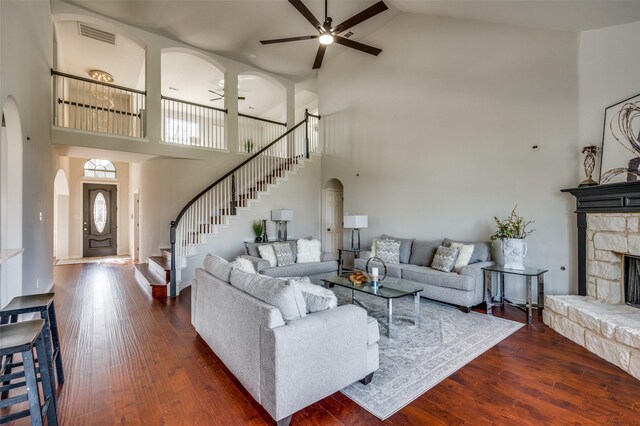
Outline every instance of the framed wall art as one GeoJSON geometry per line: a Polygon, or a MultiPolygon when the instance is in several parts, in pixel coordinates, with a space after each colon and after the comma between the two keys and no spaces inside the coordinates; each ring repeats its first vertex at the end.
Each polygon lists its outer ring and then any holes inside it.
{"type": "Polygon", "coordinates": [[[640,180],[640,94],[605,108],[603,132],[603,141],[601,151],[600,184],[640,180]]]}

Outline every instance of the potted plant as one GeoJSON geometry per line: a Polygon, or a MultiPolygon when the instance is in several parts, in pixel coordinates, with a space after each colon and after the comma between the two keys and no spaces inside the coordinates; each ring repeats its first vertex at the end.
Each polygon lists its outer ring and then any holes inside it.
{"type": "Polygon", "coordinates": [[[252,222],[252,227],[255,237],[255,242],[260,243],[258,242],[262,242],[262,237],[264,230],[264,222],[261,220],[256,220],[252,222]]]}
{"type": "Polygon", "coordinates": [[[504,268],[523,270],[525,268],[523,262],[527,252],[527,245],[524,239],[533,233],[534,229],[527,229],[534,221],[527,221],[516,213],[517,205],[512,211],[509,217],[503,220],[494,217],[497,229],[491,237],[492,245],[496,240],[500,240],[502,244],[502,251],[504,258],[504,268]]]}
{"type": "Polygon", "coordinates": [[[245,144],[245,148],[246,152],[250,154],[251,153],[253,152],[254,144],[252,140],[252,139],[248,138],[250,139],[246,139],[245,144]]]}

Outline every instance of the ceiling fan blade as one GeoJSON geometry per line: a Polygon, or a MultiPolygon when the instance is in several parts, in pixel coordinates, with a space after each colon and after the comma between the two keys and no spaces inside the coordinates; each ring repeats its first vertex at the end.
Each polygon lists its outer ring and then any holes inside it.
{"type": "Polygon", "coordinates": [[[215,98],[209,100],[211,101],[216,101],[224,98],[222,97],[218,97],[220,98],[215,98]]]}
{"type": "Polygon", "coordinates": [[[261,40],[260,43],[265,44],[271,44],[287,42],[296,41],[302,40],[315,39],[319,37],[319,35],[307,35],[309,36],[304,36],[285,38],[266,40],[261,40]]]}
{"type": "Polygon", "coordinates": [[[210,92],[221,98],[225,96],[224,95],[212,90],[207,90],[210,92]]]}
{"type": "Polygon", "coordinates": [[[334,34],[339,34],[356,25],[384,11],[388,9],[386,5],[383,1],[379,1],[379,2],[362,11],[343,22],[332,28],[331,32],[334,34]]]}
{"type": "Polygon", "coordinates": [[[301,0],[288,0],[319,32],[324,32],[322,25],[302,2],[301,0]]]}
{"type": "Polygon", "coordinates": [[[334,36],[334,42],[342,45],[376,56],[383,50],[367,45],[342,37],[338,36],[334,36]]]}
{"type": "Polygon", "coordinates": [[[320,43],[319,48],[313,65],[313,69],[319,69],[321,66],[326,49],[327,45],[321,44],[320,43]]]}

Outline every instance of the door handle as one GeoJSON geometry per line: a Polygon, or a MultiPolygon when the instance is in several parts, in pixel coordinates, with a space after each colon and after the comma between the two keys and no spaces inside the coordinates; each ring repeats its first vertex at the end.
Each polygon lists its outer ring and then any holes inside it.
{"type": "Polygon", "coordinates": [[[332,230],[329,228],[327,228],[327,231],[329,232],[332,230]]]}

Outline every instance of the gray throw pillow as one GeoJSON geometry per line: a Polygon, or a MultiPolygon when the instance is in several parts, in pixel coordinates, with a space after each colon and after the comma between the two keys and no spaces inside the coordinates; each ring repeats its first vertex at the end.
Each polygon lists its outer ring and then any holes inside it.
{"type": "Polygon", "coordinates": [[[295,263],[295,258],[291,249],[291,245],[287,242],[282,243],[274,243],[273,246],[277,261],[277,266],[285,266],[290,265],[295,263]]]}
{"type": "Polygon", "coordinates": [[[249,273],[236,269],[231,272],[231,285],[279,309],[285,321],[295,320],[306,316],[306,305],[301,291],[292,283],[284,279],[274,278],[249,273]]]}
{"type": "Polygon", "coordinates": [[[399,259],[400,249],[400,241],[396,240],[386,239],[375,239],[373,245],[373,256],[377,257],[386,263],[392,263],[396,264],[400,263],[399,259]]]}
{"type": "Polygon", "coordinates": [[[415,239],[403,239],[383,234],[380,239],[388,239],[400,241],[399,263],[408,263],[411,255],[412,246],[415,239]]]}
{"type": "Polygon", "coordinates": [[[316,284],[311,283],[308,277],[302,277],[300,278],[293,278],[289,280],[294,282],[297,287],[301,291],[306,304],[307,313],[312,313],[337,307],[337,298],[333,291],[316,284]]]}
{"type": "Polygon", "coordinates": [[[409,261],[410,264],[418,266],[426,266],[430,265],[438,247],[442,244],[442,240],[431,241],[427,241],[415,240],[412,246],[412,252],[409,261]]]}
{"type": "Polygon", "coordinates": [[[491,247],[489,242],[483,241],[469,242],[447,239],[449,238],[445,238],[442,245],[446,247],[450,247],[452,242],[456,242],[467,245],[472,244],[474,245],[474,250],[469,261],[469,265],[470,264],[481,262],[486,262],[491,260],[491,247]]]}
{"type": "Polygon", "coordinates": [[[455,264],[455,262],[458,256],[459,250],[457,247],[448,247],[440,246],[437,250],[432,262],[431,267],[432,269],[439,270],[443,272],[451,272],[455,264]]]}
{"type": "Polygon", "coordinates": [[[226,260],[218,256],[208,253],[203,262],[204,269],[209,273],[219,279],[228,283],[229,283],[230,279],[230,275],[233,268],[233,265],[226,260]]]}

